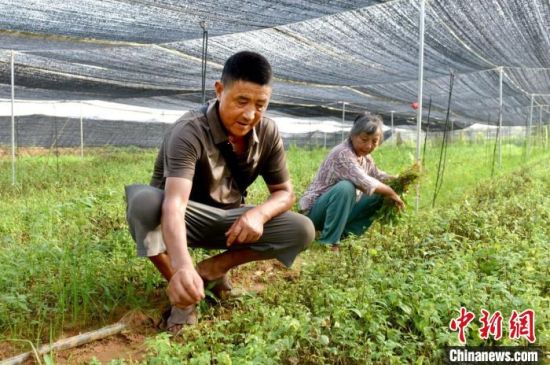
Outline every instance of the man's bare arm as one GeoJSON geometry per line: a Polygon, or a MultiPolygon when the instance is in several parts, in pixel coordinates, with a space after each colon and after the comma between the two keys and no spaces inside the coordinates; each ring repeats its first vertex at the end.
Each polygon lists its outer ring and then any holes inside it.
{"type": "Polygon", "coordinates": [[[171,302],[175,305],[182,307],[198,302],[204,298],[204,292],[202,280],[194,267],[187,245],[185,221],[185,214],[192,186],[192,182],[186,179],[169,177],[166,181],[165,190],[165,196],[162,207],[162,212],[161,221],[163,237],[173,267],[174,273],[168,285],[167,291],[171,302]]]}
{"type": "Polygon", "coordinates": [[[235,243],[252,243],[257,241],[263,233],[263,228],[264,224],[274,217],[290,209],[296,200],[290,180],[283,183],[274,185],[267,185],[271,195],[264,203],[249,210],[238,219],[234,223],[226,233],[227,239],[227,245],[229,246],[235,243]]]}

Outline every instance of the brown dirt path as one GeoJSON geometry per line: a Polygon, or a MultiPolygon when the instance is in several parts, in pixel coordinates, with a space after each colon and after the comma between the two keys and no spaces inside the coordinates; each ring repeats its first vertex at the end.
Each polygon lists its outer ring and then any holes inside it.
{"type": "MultiPolygon", "coordinates": [[[[161,331],[157,328],[159,319],[151,318],[140,312],[132,313],[130,321],[131,328],[120,333],[107,338],[56,353],[52,357],[56,365],[73,365],[88,364],[94,358],[102,364],[106,364],[115,359],[124,359],[127,364],[137,364],[146,357],[147,351],[145,340],[161,331]]],[[[280,279],[295,280],[300,276],[302,262],[299,257],[292,268],[288,269],[276,261],[265,261],[253,263],[231,271],[231,280],[233,284],[235,294],[264,291],[269,282],[280,279]]],[[[0,342],[0,360],[19,354],[20,347],[8,342],[0,342]]],[[[39,364],[34,358],[23,363],[26,365],[39,364]]],[[[64,338],[79,334],[73,331],[66,331],[64,338]]]]}

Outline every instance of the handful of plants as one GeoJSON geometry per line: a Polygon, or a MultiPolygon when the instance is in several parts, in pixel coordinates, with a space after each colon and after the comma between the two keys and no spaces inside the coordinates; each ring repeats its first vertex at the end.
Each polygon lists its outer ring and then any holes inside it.
{"type": "MultiPolygon", "coordinates": [[[[419,179],[421,174],[421,167],[419,163],[415,163],[404,170],[395,178],[387,182],[388,187],[389,186],[399,195],[401,199],[405,201],[405,197],[409,187],[419,179]]],[[[383,225],[392,225],[398,223],[401,213],[393,202],[385,199],[382,206],[379,210],[375,218],[383,225]]]]}

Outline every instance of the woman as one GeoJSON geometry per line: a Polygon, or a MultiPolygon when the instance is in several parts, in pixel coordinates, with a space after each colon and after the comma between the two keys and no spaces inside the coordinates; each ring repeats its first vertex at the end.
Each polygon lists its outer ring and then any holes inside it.
{"type": "Polygon", "coordinates": [[[312,220],[317,230],[321,231],[319,241],[324,244],[332,245],[332,249],[338,251],[340,238],[349,234],[359,235],[366,231],[372,223],[374,215],[381,206],[384,198],[391,200],[400,209],[404,208],[404,204],[396,192],[383,182],[392,177],[376,167],[373,158],[369,155],[377,148],[383,137],[383,124],[381,116],[365,113],[357,117],[347,139],[339,145],[333,148],[319,169],[313,181],[308,188],[300,201],[300,210],[312,220]]]}

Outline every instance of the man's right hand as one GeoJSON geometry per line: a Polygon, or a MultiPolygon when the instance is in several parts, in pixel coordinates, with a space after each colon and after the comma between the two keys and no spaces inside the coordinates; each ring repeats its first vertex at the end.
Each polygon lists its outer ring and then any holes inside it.
{"type": "Polygon", "coordinates": [[[205,297],[202,280],[195,269],[187,248],[187,243],[185,221],[185,211],[187,206],[192,185],[192,181],[184,178],[168,177],[166,180],[164,201],[163,201],[161,221],[163,236],[172,265],[175,271],[168,284],[167,293],[172,304],[179,307],[185,307],[197,303],[205,297]]]}
{"type": "Polygon", "coordinates": [[[200,302],[205,296],[203,285],[203,281],[194,267],[190,266],[184,266],[175,272],[169,282],[167,289],[167,293],[171,303],[176,306],[182,308],[200,302]]]}

